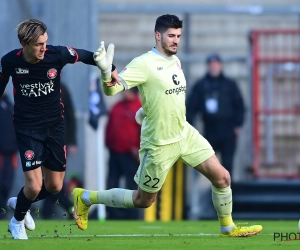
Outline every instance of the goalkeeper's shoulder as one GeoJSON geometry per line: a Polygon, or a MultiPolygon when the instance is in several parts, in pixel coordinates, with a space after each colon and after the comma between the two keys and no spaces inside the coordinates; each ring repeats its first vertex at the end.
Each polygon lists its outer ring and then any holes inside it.
{"type": "Polygon", "coordinates": [[[133,60],[129,63],[135,62],[133,63],[137,63],[144,62],[145,58],[145,54],[143,54],[141,55],[136,57],[132,59],[133,60]]]}
{"type": "Polygon", "coordinates": [[[134,58],[130,61],[126,67],[126,68],[131,67],[145,67],[147,64],[148,60],[147,53],[146,53],[144,54],[143,54],[134,58]]]}
{"type": "Polygon", "coordinates": [[[179,58],[175,55],[173,55],[174,58],[179,64],[181,67],[181,62],[179,58]]]}

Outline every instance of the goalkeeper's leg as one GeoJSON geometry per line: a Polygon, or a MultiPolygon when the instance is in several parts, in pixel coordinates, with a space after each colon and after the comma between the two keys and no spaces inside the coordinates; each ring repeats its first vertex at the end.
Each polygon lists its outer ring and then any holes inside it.
{"type": "Polygon", "coordinates": [[[231,181],[229,172],[220,164],[216,156],[214,155],[194,168],[204,175],[211,181],[212,185],[212,200],[218,216],[220,224],[220,232],[221,236],[238,237],[247,236],[251,236],[257,234],[262,230],[262,226],[258,225],[243,227],[239,225],[235,225],[231,216],[232,212],[232,192],[230,186],[230,181],[231,181]]]}
{"type": "Polygon", "coordinates": [[[86,230],[88,225],[88,215],[89,209],[92,204],[103,204],[110,207],[119,208],[145,208],[150,207],[155,200],[158,193],[149,193],[144,191],[139,188],[138,190],[132,190],[117,188],[101,191],[95,191],[87,190],[79,188],[75,188],[72,193],[73,197],[74,205],[74,209],[73,216],[78,226],[81,230],[86,230]]]}

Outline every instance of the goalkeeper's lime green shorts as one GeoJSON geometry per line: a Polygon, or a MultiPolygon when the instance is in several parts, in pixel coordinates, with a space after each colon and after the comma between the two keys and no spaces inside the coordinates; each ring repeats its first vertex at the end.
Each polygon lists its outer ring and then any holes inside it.
{"type": "Polygon", "coordinates": [[[188,125],[187,132],[184,138],[177,142],[165,145],[154,145],[146,141],[141,141],[141,148],[139,152],[140,161],[140,165],[134,178],[135,181],[142,190],[146,192],[153,193],[158,192],[161,188],[165,180],[170,169],[178,159],[191,167],[195,167],[197,166],[215,154],[215,153],[208,141],[193,127],[189,123],[188,125]]]}

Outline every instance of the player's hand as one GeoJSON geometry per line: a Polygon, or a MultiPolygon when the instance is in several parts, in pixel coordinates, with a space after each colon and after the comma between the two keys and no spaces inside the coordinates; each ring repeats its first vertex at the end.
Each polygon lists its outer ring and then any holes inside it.
{"type": "Polygon", "coordinates": [[[115,84],[121,85],[121,83],[119,79],[117,69],[115,69],[111,74],[111,82],[104,81],[104,84],[105,82],[106,86],[111,87],[117,85],[115,84]]]}
{"type": "Polygon", "coordinates": [[[93,57],[95,62],[97,66],[101,71],[102,79],[106,82],[111,82],[111,74],[112,64],[114,53],[114,44],[109,44],[108,46],[107,53],[106,51],[104,43],[104,41],[101,41],[100,45],[96,52],[94,53],[93,57]]]}
{"type": "Polygon", "coordinates": [[[136,112],[135,118],[136,122],[140,125],[142,125],[143,120],[146,116],[146,115],[142,107],[136,112]]]}
{"type": "Polygon", "coordinates": [[[112,72],[111,73],[112,83],[111,81],[112,86],[117,85],[115,84],[121,85],[118,75],[117,69],[116,69],[112,72]]]}
{"type": "Polygon", "coordinates": [[[103,81],[107,87],[111,87],[117,85],[115,84],[121,85],[121,82],[120,82],[117,69],[116,69],[112,72],[111,73],[111,82],[103,81]]]}

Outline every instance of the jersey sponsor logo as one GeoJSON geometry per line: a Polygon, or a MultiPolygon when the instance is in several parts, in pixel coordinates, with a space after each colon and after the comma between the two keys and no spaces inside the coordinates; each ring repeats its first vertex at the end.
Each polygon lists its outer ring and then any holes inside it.
{"type": "Polygon", "coordinates": [[[157,67],[157,69],[158,71],[163,70],[163,67],[157,67]]]}
{"type": "Polygon", "coordinates": [[[176,94],[177,95],[182,92],[184,92],[185,94],[186,90],[186,86],[180,86],[180,87],[167,90],[165,92],[166,95],[176,94]]]}
{"type": "Polygon", "coordinates": [[[31,150],[27,150],[24,155],[27,160],[32,160],[33,159],[35,155],[33,151],[31,150]]]}
{"type": "Polygon", "coordinates": [[[29,161],[26,162],[26,167],[31,167],[31,162],[29,161]]]}
{"type": "Polygon", "coordinates": [[[179,85],[180,83],[181,82],[177,80],[177,76],[175,73],[172,77],[173,82],[175,85],[179,85]]]}
{"type": "Polygon", "coordinates": [[[32,164],[32,166],[37,165],[42,163],[42,161],[33,161],[32,164]]]}
{"type": "Polygon", "coordinates": [[[40,82],[32,84],[20,84],[22,96],[34,97],[38,97],[43,95],[47,95],[54,91],[54,81],[50,80],[49,82],[43,83],[40,82]]]}
{"type": "Polygon", "coordinates": [[[67,45],[67,48],[69,52],[72,56],[76,56],[76,52],[72,47],[68,47],[67,45]]]}
{"type": "Polygon", "coordinates": [[[29,74],[29,69],[17,68],[15,68],[16,72],[16,74],[29,74]]]}
{"type": "Polygon", "coordinates": [[[57,75],[57,70],[54,68],[52,68],[48,70],[47,73],[47,77],[50,79],[54,79],[57,75]]]}

